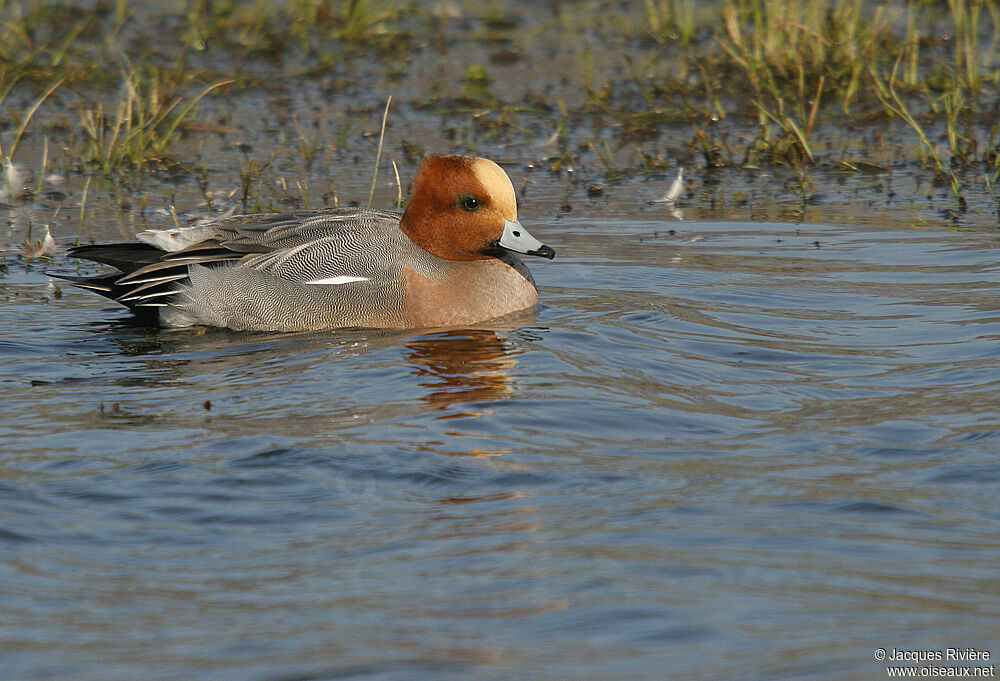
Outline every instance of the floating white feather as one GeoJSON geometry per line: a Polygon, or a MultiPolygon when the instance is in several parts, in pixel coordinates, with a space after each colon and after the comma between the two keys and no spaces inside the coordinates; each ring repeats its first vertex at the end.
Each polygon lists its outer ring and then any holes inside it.
{"type": "Polygon", "coordinates": [[[675,204],[677,200],[683,192],[683,167],[679,168],[677,176],[664,196],[654,201],[653,203],[658,203],[675,204]]]}

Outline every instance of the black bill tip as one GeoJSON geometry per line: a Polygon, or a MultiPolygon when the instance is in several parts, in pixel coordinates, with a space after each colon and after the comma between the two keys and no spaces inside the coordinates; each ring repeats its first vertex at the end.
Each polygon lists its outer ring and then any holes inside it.
{"type": "Polygon", "coordinates": [[[546,258],[552,260],[555,256],[555,251],[550,247],[546,245],[543,245],[538,248],[527,252],[526,255],[538,256],[546,258]]]}

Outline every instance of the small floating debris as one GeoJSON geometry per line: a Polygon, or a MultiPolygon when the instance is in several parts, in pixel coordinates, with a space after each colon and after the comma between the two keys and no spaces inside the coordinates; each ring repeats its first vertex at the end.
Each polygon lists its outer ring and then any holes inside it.
{"type": "Polygon", "coordinates": [[[440,0],[434,4],[431,10],[431,14],[440,21],[444,22],[453,19],[460,19],[463,15],[462,8],[453,0],[440,0]]]}
{"type": "Polygon", "coordinates": [[[9,158],[2,158],[2,173],[0,173],[0,201],[6,201],[14,199],[30,197],[36,192],[44,191],[48,194],[60,199],[65,198],[64,190],[66,185],[66,177],[57,173],[50,173],[42,175],[36,187],[28,187],[28,180],[21,166],[12,162],[9,158]]]}
{"type": "Polygon", "coordinates": [[[57,249],[56,244],[50,233],[47,225],[44,225],[45,233],[43,238],[31,241],[30,234],[25,240],[21,242],[20,247],[26,260],[32,260],[49,259],[56,253],[57,249]]]}
{"type": "Polygon", "coordinates": [[[536,148],[543,149],[553,149],[557,148],[559,136],[560,129],[556,128],[550,137],[545,140],[541,142],[536,144],[536,148]]]}
{"type": "Polygon", "coordinates": [[[657,200],[652,201],[652,203],[675,205],[683,190],[683,169],[682,167],[678,169],[677,176],[671,185],[667,193],[657,200]]]}
{"type": "Polygon", "coordinates": [[[17,165],[12,162],[8,158],[4,158],[2,178],[0,178],[0,201],[5,201],[10,198],[18,196],[24,191],[24,175],[17,165]]]}

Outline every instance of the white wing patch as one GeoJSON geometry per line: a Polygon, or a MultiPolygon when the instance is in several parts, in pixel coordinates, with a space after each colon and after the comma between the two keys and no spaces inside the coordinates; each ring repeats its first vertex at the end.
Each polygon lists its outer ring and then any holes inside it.
{"type": "Polygon", "coordinates": [[[368,281],[367,277],[344,275],[340,275],[331,277],[313,280],[305,282],[305,284],[316,285],[339,285],[357,282],[368,281]]]}

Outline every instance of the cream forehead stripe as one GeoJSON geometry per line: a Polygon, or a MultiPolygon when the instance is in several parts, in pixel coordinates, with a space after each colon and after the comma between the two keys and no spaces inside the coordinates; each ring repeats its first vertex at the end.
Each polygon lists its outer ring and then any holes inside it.
{"type": "Polygon", "coordinates": [[[473,161],[472,169],[477,178],[489,194],[500,210],[504,217],[512,221],[517,221],[517,210],[515,194],[511,180],[502,168],[492,161],[482,158],[478,158],[473,161]]]}

